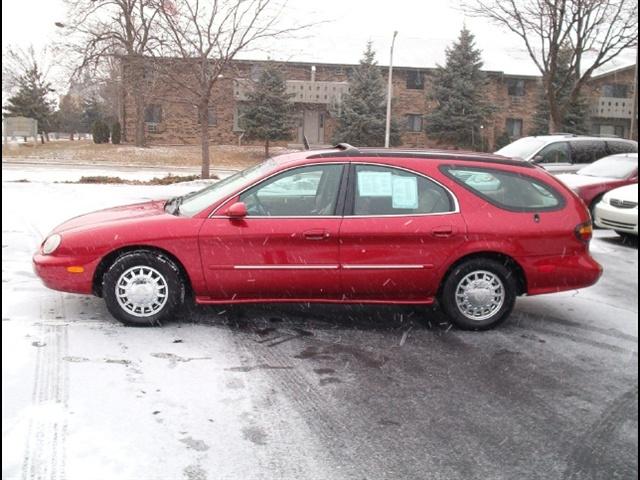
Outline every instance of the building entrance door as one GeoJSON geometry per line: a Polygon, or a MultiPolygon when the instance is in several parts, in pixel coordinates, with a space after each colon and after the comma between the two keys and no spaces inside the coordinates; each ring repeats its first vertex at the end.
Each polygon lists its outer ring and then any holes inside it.
{"type": "Polygon", "coordinates": [[[303,116],[303,122],[302,135],[307,137],[307,141],[311,144],[322,144],[324,141],[324,113],[316,110],[305,110],[303,116]]]}

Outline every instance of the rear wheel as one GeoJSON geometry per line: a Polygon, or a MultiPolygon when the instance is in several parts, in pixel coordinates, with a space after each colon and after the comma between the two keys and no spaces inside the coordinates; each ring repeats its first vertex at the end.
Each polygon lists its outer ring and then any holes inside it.
{"type": "Polygon", "coordinates": [[[454,268],[445,281],[440,298],[443,309],[451,321],[459,328],[473,330],[484,330],[492,328],[504,321],[510,314],[514,306],[517,292],[516,283],[513,271],[494,260],[477,258],[462,263],[454,268]]]}
{"type": "Polygon", "coordinates": [[[145,326],[158,325],[170,318],[182,301],[184,293],[184,285],[178,268],[173,261],[161,254],[149,251],[138,251],[125,254],[117,259],[105,274],[103,286],[103,295],[108,309],[113,316],[125,324],[139,326],[145,326]]]}

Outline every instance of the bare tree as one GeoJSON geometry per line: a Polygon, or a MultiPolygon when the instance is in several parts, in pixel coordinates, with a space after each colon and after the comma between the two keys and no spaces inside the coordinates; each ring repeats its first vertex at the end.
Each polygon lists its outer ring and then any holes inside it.
{"type": "Polygon", "coordinates": [[[261,40],[272,39],[306,28],[310,25],[300,25],[288,28],[279,25],[279,19],[284,6],[271,0],[214,0],[210,1],[182,0],[175,3],[164,0],[160,8],[163,29],[166,40],[162,54],[175,58],[156,62],[160,75],[165,76],[169,82],[181,90],[188,102],[197,108],[200,127],[200,136],[202,152],[202,178],[209,178],[210,168],[209,137],[209,124],[208,120],[213,88],[239,52],[261,40]]]}
{"type": "Polygon", "coordinates": [[[3,48],[2,57],[2,85],[3,97],[13,94],[20,85],[22,77],[31,69],[36,66],[48,83],[49,81],[57,91],[66,82],[62,82],[59,73],[56,68],[58,61],[56,54],[52,49],[45,47],[41,49],[37,49],[32,45],[25,47],[21,47],[14,45],[9,45],[3,48]]]}
{"type": "Polygon", "coordinates": [[[577,98],[581,89],[596,70],[610,62],[624,51],[637,45],[638,27],[638,0],[466,0],[465,10],[472,15],[486,18],[506,28],[521,38],[529,55],[542,75],[545,94],[549,103],[549,128],[552,133],[557,131],[568,108],[577,98]],[[558,57],[563,48],[569,48],[572,53],[568,70],[562,69],[564,73],[560,73],[558,57]],[[568,91],[569,95],[560,98],[561,91],[568,91]]]}
{"type": "Polygon", "coordinates": [[[24,116],[37,119],[41,142],[49,141],[49,132],[54,123],[54,113],[57,91],[55,84],[57,79],[55,73],[55,58],[50,49],[46,48],[36,50],[32,45],[25,48],[14,46],[7,46],[3,51],[2,80],[3,102],[3,109],[10,115],[24,116]]]}
{"type": "Polygon", "coordinates": [[[64,30],[67,45],[81,57],[77,72],[87,68],[94,69],[102,65],[105,60],[120,57],[127,57],[127,67],[131,70],[127,77],[130,82],[135,105],[135,145],[145,146],[145,131],[144,116],[145,102],[144,75],[145,55],[150,55],[160,43],[156,30],[156,22],[159,13],[157,0],[66,0],[69,18],[67,23],[57,22],[56,25],[64,30]]]}

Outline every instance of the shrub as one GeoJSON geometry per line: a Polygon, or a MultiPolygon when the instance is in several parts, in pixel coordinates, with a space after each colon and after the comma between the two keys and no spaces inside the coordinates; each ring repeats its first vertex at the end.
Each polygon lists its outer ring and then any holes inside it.
{"type": "Polygon", "coordinates": [[[110,131],[108,126],[104,121],[98,120],[94,122],[92,129],[93,139],[95,144],[108,143],[110,136],[110,131]]]}
{"type": "Polygon", "coordinates": [[[501,134],[496,140],[495,146],[495,150],[498,150],[512,142],[512,140],[509,135],[505,130],[501,134]]]}
{"type": "Polygon", "coordinates": [[[121,142],[121,127],[120,123],[117,121],[112,125],[111,134],[111,143],[114,144],[120,144],[121,142]]]}

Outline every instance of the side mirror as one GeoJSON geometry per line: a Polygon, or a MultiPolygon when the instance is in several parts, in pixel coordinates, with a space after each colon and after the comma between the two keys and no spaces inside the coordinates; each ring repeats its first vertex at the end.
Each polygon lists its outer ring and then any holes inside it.
{"type": "Polygon", "coordinates": [[[229,207],[226,212],[226,216],[234,219],[238,219],[246,217],[248,213],[246,205],[244,202],[236,202],[229,207]]]}
{"type": "Polygon", "coordinates": [[[533,158],[533,162],[536,163],[541,163],[544,159],[545,158],[541,155],[537,155],[533,158]]]}

